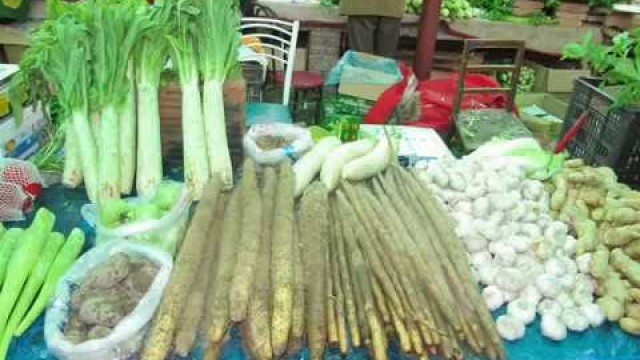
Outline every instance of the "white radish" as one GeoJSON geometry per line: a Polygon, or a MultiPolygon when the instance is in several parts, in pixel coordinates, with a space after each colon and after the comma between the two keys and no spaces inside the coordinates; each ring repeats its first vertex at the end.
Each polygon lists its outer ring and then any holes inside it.
{"type": "Polygon", "coordinates": [[[373,150],[369,154],[351,161],[344,166],[342,174],[343,179],[354,181],[361,181],[372,177],[383,171],[389,164],[391,159],[391,152],[390,141],[386,136],[382,136],[373,150]]]}
{"type": "Polygon", "coordinates": [[[304,190],[319,172],[325,160],[332,151],[341,145],[340,140],[334,136],[330,136],[322,139],[307,153],[298,161],[292,166],[295,177],[295,196],[298,197],[304,192],[304,190]]]}
{"type": "Polygon", "coordinates": [[[375,144],[371,141],[366,139],[352,142],[341,145],[333,150],[325,160],[321,167],[320,178],[329,191],[334,190],[339,184],[341,179],[343,167],[350,161],[361,157],[369,153],[373,149],[375,144]]]}

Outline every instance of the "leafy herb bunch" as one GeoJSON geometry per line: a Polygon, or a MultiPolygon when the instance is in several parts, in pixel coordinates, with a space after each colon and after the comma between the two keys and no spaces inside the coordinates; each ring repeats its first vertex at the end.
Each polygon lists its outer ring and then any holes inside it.
{"type": "Polygon", "coordinates": [[[599,44],[594,42],[593,33],[589,32],[581,43],[570,43],[563,48],[563,59],[581,60],[585,61],[595,74],[604,79],[604,85],[620,85],[622,89],[616,94],[614,106],[623,106],[640,102],[640,29],[636,29],[629,32],[623,32],[614,37],[610,45],[599,44]]]}

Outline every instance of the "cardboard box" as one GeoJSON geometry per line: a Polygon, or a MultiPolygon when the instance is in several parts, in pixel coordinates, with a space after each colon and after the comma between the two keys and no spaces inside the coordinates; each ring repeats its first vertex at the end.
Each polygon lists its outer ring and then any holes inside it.
{"type": "Polygon", "coordinates": [[[30,106],[24,108],[22,125],[18,126],[14,118],[11,114],[0,121],[0,156],[21,159],[26,159],[35,153],[39,149],[45,125],[45,118],[42,112],[38,109],[35,110],[30,106]]]}
{"type": "Polygon", "coordinates": [[[543,145],[548,145],[557,139],[561,132],[563,127],[565,117],[568,110],[568,103],[564,102],[552,95],[539,93],[519,93],[516,98],[516,104],[519,111],[519,115],[523,122],[527,127],[541,143],[543,145]]]}
{"type": "MultiPolygon", "coordinates": [[[[361,67],[357,67],[350,64],[345,64],[340,75],[340,83],[338,89],[339,94],[348,95],[368,100],[376,101],[381,94],[392,85],[398,82],[400,78],[397,74],[393,74],[382,71],[375,68],[361,67]]],[[[362,59],[369,60],[373,62],[380,60],[387,60],[384,58],[368,54],[361,53],[357,55],[362,59]]]]}
{"type": "Polygon", "coordinates": [[[513,14],[517,16],[529,16],[542,10],[543,8],[543,4],[541,1],[527,0],[516,0],[513,5],[513,14]]]}
{"type": "Polygon", "coordinates": [[[590,71],[585,69],[563,69],[547,67],[543,65],[535,63],[527,63],[527,65],[535,70],[535,81],[533,89],[534,92],[547,93],[571,93],[573,90],[575,80],[579,77],[590,75],[590,71]]]}

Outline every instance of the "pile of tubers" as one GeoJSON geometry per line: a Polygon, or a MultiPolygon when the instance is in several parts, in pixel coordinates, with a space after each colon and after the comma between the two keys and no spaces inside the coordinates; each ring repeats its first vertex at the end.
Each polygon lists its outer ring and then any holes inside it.
{"type": "Polygon", "coordinates": [[[319,181],[311,182],[297,202],[294,197],[295,175],[288,161],[277,168],[257,168],[251,160],[246,160],[240,185],[230,192],[223,192],[220,179],[214,179],[205,189],[177,258],[172,276],[140,357],[144,360],[163,360],[173,352],[182,356],[190,354],[199,338],[205,342],[204,359],[217,359],[234,323],[240,326],[247,351],[256,359],[271,359],[298,352],[305,345],[310,349],[310,359],[322,359],[327,346],[336,345],[344,355],[352,348],[368,347],[374,359],[387,359],[388,342],[396,338],[402,351],[425,359],[437,353],[448,359],[460,359],[467,349],[495,360],[506,358],[500,337],[469,269],[463,245],[457,237],[451,221],[430,192],[413,173],[393,164],[383,173],[367,181],[345,182],[332,193],[319,181]]]}
{"type": "Polygon", "coordinates": [[[589,264],[589,272],[597,281],[597,302],[609,321],[618,322],[621,328],[628,333],[640,336],[640,257],[640,193],[623,184],[618,183],[615,173],[608,167],[589,167],[580,159],[566,161],[564,168],[552,178],[548,188],[551,194],[551,208],[555,217],[573,225],[577,235],[576,254],[578,263],[589,264]]]}
{"type": "Polygon", "coordinates": [[[76,345],[85,341],[103,338],[109,335],[122,319],[132,312],[147,292],[158,272],[158,266],[147,259],[143,258],[132,257],[124,253],[117,253],[112,255],[102,264],[92,270],[71,297],[71,310],[69,318],[64,330],[65,338],[76,345]]]}

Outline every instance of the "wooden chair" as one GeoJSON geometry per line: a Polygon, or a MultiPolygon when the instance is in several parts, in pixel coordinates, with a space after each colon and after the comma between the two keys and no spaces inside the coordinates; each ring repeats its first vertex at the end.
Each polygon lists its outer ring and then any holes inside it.
{"type": "Polygon", "coordinates": [[[530,132],[513,112],[518,81],[525,54],[525,45],[523,41],[466,39],[464,45],[457,86],[457,91],[452,108],[452,115],[455,122],[456,133],[465,151],[470,152],[476,149],[481,145],[495,137],[503,135],[504,129],[513,129],[511,133],[514,138],[531,136],[530,132]],[[477,109],[460,109],[465,94],[487,94],[489,93],[504,93],[507,99],[504,109],[485,108],[477,109]],[[478,88],[466,87],[465,80],[468,74],[477,73],[494,73],[496,72],[505,72],[510,73],[510,86],[490,88],[486,87],[478,88]],[[470,64],[470,58],[475,51],[498,50],[514,52],[512,63],[495,65],[487,64],[470,64]]]}

